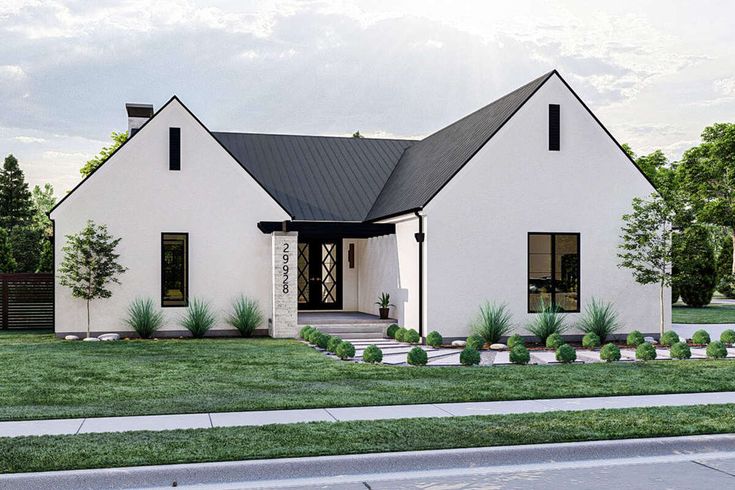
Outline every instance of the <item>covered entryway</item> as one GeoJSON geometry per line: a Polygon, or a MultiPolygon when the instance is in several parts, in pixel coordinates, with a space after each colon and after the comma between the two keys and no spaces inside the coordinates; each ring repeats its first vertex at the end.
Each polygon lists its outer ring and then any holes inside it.
{"type": "Polygon", "coordinates": [[[342,239],[303,239],[299,236],[298,249],[298,310],[341,310],[343,305],[342,296],[342,239]]]}

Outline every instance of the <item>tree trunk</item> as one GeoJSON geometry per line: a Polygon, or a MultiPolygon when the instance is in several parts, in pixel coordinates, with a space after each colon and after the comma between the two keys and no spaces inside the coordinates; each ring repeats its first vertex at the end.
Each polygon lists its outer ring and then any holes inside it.
{"type": "Polygon", "coordinates": [[[91,337],[90,326],[90,301],[88,300],[86,301],[87,311],[87,338],[91,337]]]}
{"type": "Polygon", "coordinates": [[[663,336],[665,328],[665,323],[664,316],[665,312],[664,305],[664,291],[665,287],[663,282],[661,282],[660,287],[660,326],[659,324],[660,330],[660,335],[663,336]]]}

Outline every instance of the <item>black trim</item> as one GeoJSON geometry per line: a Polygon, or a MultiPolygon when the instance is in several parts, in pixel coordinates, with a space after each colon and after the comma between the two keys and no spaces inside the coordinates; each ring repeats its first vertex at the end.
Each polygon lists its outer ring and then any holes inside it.
{"type": "Polygon", "coordinates": [[[160,252],[161,256],[160,265],[160,281],[161,303],[161,308],[188,307],[189,291],[189,253],[189,232],[161,232],[160,252]],[[167,235],[177,235],[185,237],[185,278],[184,299],[183,304],[166,304],[166,301],[164,297],[164,257],[163,249],[164,245],[164,237],[167,235]]]}
{"type": "Polygon", "coordinates": [[[256,225],[263,233],[268,234],[278,231],[292,231],[299,233],[299,238],[332,239],[336,237],[343,238],[367,238],[393,234],[395,233],[395,224],[383,224],[356,222],[330,222],[290,221],[286,222],[274,221],[261,221],[256,225]]]}
{"type": "Polygon", "coordinates": [[[52,288],[53,300],[52,304],[54,319],[54,332],[56,332],[56,278],[56,269],[57,271],[56,262],[56,225],[55,220],[51,219],[52,225],[52,265],[53,281],[52,288]]]}
{"type": "Polygon", "coordinates": [[[548,109],[548,123],[549,151],[560,151],[560,104],[549,104],[548,109]]]}
{"type": "Polygon", "coordinates": [[[532,235],[547,235],[551,236],[551,266],[552,288],[551,294],[552,302],[552,306],[556,305],[555,296],[556,292],[553,286],[553,282],[555,279],[555,268],[556,264],[555,249],[555,239],[557,235],[569,235],[576,236],[577,240],[577,261],[579,274],[577,286],[577,310],[565,310],[561,313],[577,313],[581,312],[581,305],[582,301],[581,288],[582,267],[581,260],[581,232],[528,232],[527,237],[527,246],[526,250],[527,262],[526,283],[527,313],[531,314],[540,313],[537,311],[533,311],[530,306],[530,294],[528,287],[530,276],[530,239],[532,235]]]}
{"type": "Polygon", "coordinates": [[[419,320],[418,331],[421,338],[423,338],[423,304],[424,300],[423,293],[423,278],[424,248],[425,234],[423,230],[423,218],[417,210],[415,214],[418,220],[419,230],[415,235],[416,240],[418,244],[418,265],[419,269],[418,274],[418,300],[419,314],[418,316],[419,320]]]}
{"type": "Polygon", "coordinates": [[[181,168],[181,130],[177,127],[169,127],[169,170],[174,171],[179,171],[181,168]]]}

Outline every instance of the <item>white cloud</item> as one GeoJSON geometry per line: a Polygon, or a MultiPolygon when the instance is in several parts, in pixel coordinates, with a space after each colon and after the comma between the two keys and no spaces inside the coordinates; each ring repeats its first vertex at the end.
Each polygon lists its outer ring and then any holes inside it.
{"type": "Polygon", "coordinates": [[[20,66],[16,65],[0,65],[0,78],[8,80],[18,80],[22,79],[26,77],[26,73],[20,66]]]}
{"type": "Polygon", "coordinates": [[[735,78],[724,78],[713,81],[713,85],[716,91],[724,95],[731,95],[735,96],[735,78]]]}
{"type": "Polygon", "coordinates": [[[15,136],[13,139],[19,142],[24,143],[43,143],[47,141],[46,139],[42,138],[29,136],[19,135],[20,136],[15,136]]]}

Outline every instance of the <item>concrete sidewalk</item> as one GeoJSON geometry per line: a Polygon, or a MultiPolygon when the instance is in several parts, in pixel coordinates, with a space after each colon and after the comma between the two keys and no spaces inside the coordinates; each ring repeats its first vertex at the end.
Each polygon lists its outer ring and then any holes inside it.
{"type": "Polygon", "coordinates": [[[728,392],[574,398],[480,402],[330,408],[189,414],[66,419],[0,422],[0,437],[9,437],[140,431],[159,431],[166,430],[269,425],[322,421],[327,422],[442,417],[453,417],[582,410],[648,407],[682,406],[735,403],[735,391],[728,392]]]}

